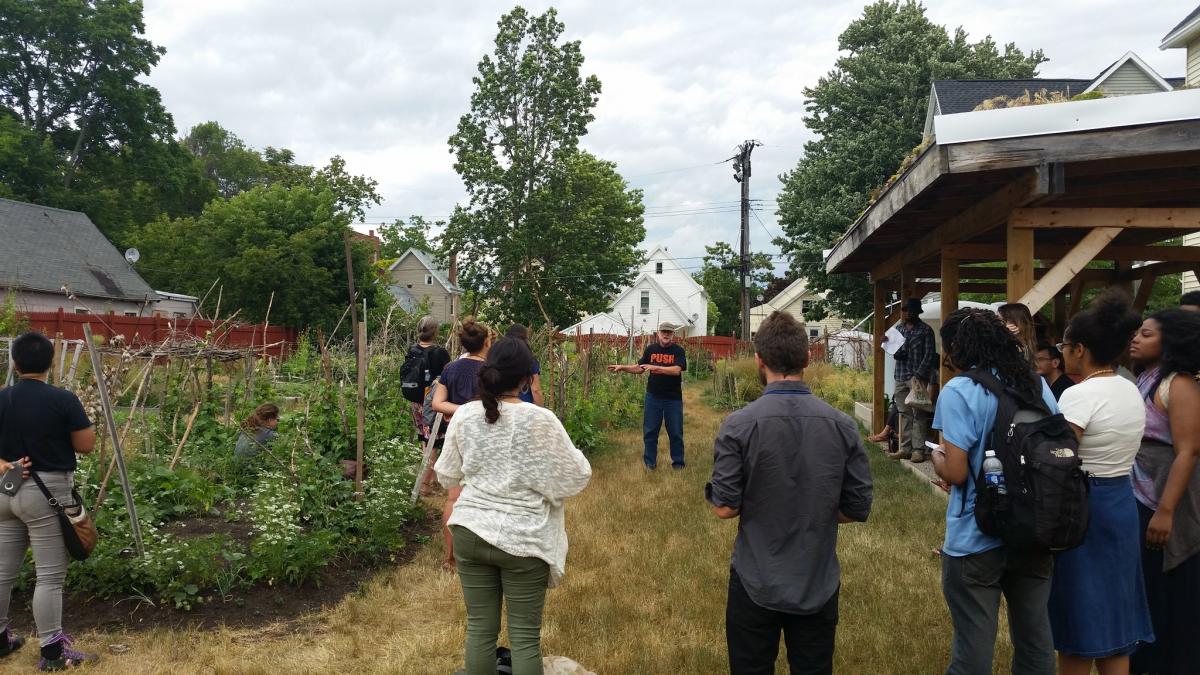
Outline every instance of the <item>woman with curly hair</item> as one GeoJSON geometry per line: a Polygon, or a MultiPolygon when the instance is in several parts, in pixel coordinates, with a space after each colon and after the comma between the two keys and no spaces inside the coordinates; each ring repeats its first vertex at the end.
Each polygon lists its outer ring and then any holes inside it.
{"type": "Polygon", "coordinates": [[[1141,321],[1126,293],[1114,288],[1102,293],[1087,310],[1074,316],[1067,326],[1061,347],[1067,373],[1081,379],[1079,383],[1065,390],[1059,402],[1060,410],[1079,438],[1078,454],[1089,484],[1088,504],[1089,524],[1082,545],[1056,555],[1049,609],[1054,641],[1062,675],[1087,675],[1094,662],[1100,675],[1128,674],[1130,654],[1141,644],[1155,640],[1142,577],[1137,507],[1129,477],[1142,439],[1146,411],[1136,386],[1115,371],[1141,321]]]}
{"type": "Polygon", "coordinates": [[[1196,469],[1200,446],[1200,389],[1194,377],[1200,370],[1200,314],[1176,308],[1158,312],[1144,321],[1133,338],[1129,353],[1141,372],[1137,384],[1144,400],[1145,432],[1133,469],[1133,488],[1146,545],[1142,550],[1142,570],[1157,642],[1142,646],[1132,657],[1132,673],[1200,673],[1200,642],[1197,638],[1197,627],[1200,623],[1200,474],[1196,469]]]}
{"type": "MultiPolygon", "coordinates": [[[[1050,554],[1020,554],[1008,550],[1001,539],[982,533],[975,520],[976,486],[971,477],[979,474],[997,413],[998,399],[984,387],[965,377],[955,377],[946,382],[936,404],[933,427],[941,431],[944,443],[933,452],[934,467],[940,477],[951,485],[942,555],[942,582],[954,629],[949,673],[991,673],[1001,597],[1005,596],[1014,651],[1013,673],[1053,673],[1055,665],[1047,607],[1053,561],[1050,554]]],[[[943,348],[950,365],[963,372],[975,368],[990,372],[1026,399],[1043,402],[1048,412],[1058,412],[1054,396],[1030,366],[1021,343],[994,311],[969,308],[958,310],[945,319],[940,330],[943,348]]]]}

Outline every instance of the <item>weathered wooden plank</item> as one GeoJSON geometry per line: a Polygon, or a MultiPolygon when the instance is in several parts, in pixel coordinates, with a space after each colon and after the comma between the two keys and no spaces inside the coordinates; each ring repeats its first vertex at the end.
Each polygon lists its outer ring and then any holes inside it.
{"type": "Polygon", "coordinates": [[[1195,151],[1200,151],[1200,119],[1177,122],[1086,132],[971,142],[947,146],[949,172],[958,173],[1035,166],[1053,162],[1077,162],[1126,158],[1195,151]]]}
{"type": "MultiPolygon", "coordinates": [[[[1041,280],[1020,296],[1019,302],[1026,305],[1032,313],[1036,313],[1074,279],[1122,230],[1117,227],[1094,228],[1063,257],[1055,265],[1041,280]]],[[[1013,230],[1019,232],[1026,232],[1032,240],[1032,230],[1013,230]]]]}
{"type": "Polygon", "coordinates": [[[850,229],[835,245],[826,263],[829,270],[833,271],[859,246],[903,207],[931,186],[937,179],[948,171],[945,149],[935,144],[929,147],[900,178],[881,195],[859,218],[850,229]]]}
{"type": "Polygon", "coordinates": [[[1009,222],[1015,228],[1045,229],[1111,227],[1151,229],[1200,230],[1200,208],[1076,208],[1045,207],[1041,208],[1020,208],[1013,211],[1009,222]]]}

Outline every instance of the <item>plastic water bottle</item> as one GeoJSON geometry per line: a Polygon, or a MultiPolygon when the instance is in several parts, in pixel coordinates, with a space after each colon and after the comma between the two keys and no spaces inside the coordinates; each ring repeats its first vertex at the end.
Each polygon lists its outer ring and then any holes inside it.
{"type": "Polygon", "coordinates": [[[1001,462],[993,450],[986,450],[983,466],[984,478],[986,487],[999,495],[1005,495],[1007,492],[1003,467],[1001,462]]]}

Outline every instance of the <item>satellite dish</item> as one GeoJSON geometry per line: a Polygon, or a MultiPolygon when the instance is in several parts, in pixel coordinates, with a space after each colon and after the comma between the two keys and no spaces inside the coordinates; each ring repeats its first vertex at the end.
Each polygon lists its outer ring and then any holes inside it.
{"type": "Polygon", "coordinates": [[[124,256],[127,261],[131,264],[135,264],[140,258],[140,252],[135,248],[130,248],[125,251],[124,256]]]}

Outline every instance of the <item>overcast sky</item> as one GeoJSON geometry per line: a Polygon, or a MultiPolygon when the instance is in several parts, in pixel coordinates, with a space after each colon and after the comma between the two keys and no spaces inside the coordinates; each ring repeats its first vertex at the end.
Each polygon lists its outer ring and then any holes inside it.
{"type": "MultiPolygon", "coordinates": [[[[145,0],[148,37],[168,51],[149,79],[160,90],[181,134],[197,123],[214,119],[255,147],[271,146],[292,148],[301,163],[322,165],[335,153],[345,157],[350,171],[375,177],[384,200],[359,229],[415,214],[444,219],[464,196],[446,141],[467,107],[478,60],[491,50],[498,18],[513,6],[512,2],[376,0],[317,2],[298,0],[145,0]]],[[[837,58],[837,36],[866,3],[809,0],[668,2],[611,0],[555,2],[568,39],[581,39],[585,73],[597,75],[604,86],[584,148],[614,163],[632,186],[645,190],[647,247],[666,244],[685,268],[698,267],[705,243],[738,241],[737,185],[725,160],[742,140],[755,137],[765,144],[753,154],[752,197],[766,200],[750,230],[753,249],[775,251],[767,242],[779,232],[771,200],[780,190],[779,175],[794,166],[811,134],[803,127],[803,87],[815,84],[837,58]]],[[[1023,49],[1042,48],[1050,59],[1040,70],[1047,77],[1094,77],[1128,50],[1135,51],[1164,77],[1183,75],[1183,50],[1159,51],[1159,40],[1194,7],[1196,0],[1160,0],[1150,3],[1109,0],[1046,0],[1034,3],[998,3],[993,0],[928,0],[928,15],[939,24],[964,27],[974,40],[989,34],[999,43],[1014,41],[1023,49]]],[[[525,7],[539,13],[552,3],[531,1],[525,7]]]]}

